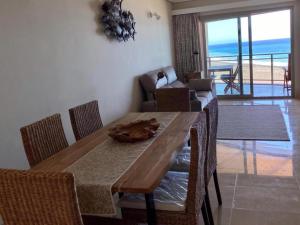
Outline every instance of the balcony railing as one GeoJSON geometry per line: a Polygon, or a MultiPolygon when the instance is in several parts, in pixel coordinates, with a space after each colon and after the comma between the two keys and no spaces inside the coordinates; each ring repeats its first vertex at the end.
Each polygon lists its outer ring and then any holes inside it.
{"type": "MultiPolygon", "coordinates": [[[[264,54],[252,54],[253,72],[253,82],[270,82],[271,84],[283,82],[284,78],[283,73],[283,68],[288,66],[288,57],[290,53],[268,53],[264,54]],[[269,73],[266,67],[269,67],[269,73]]],[[[226,55],[224,56],[216,56],[207,58],[208,68],[215,65],[236,64],[239,62],[239,55],[226,55]]],[[[243,73],[248,73],[248,75],[244,76],[244,81],[250,79],[250,70],[249,71],[244,71],[245,67],[249,69],[250,59],[250,55],[242,55],[243,73]]]]}

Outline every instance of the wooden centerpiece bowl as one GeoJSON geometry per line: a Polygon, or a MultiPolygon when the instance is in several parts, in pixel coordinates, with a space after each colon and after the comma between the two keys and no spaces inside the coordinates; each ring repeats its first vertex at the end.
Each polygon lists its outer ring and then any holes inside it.
{"type": "Polygon", "coordinates": [[[147,120],[140,120],[127,124],[121,124],[117,125],[109,130],[109,136],[118,141],[121,142],[133,143],[147,140],[153,137],[156,133],[160,125],[154,117],[153,119],[147,120]]]}

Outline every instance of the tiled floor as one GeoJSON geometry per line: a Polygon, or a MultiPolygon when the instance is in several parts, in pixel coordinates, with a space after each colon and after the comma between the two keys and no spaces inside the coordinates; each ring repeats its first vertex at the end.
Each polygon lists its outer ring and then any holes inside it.
{"type": "Polygon", "coordinates": [[[223,206],[218,208],[212,180],[210,186],[210,194],[216,225],[300,225],[300,191],[299,187],[300,181],[300,101],[292,100],[254,100],[252,101],[221,101],[220,104],[277,104],[281,107],[289,133],[291,140],[290,142],[254,141],[218,141],[218,171],[223,200],[223,206]]]}

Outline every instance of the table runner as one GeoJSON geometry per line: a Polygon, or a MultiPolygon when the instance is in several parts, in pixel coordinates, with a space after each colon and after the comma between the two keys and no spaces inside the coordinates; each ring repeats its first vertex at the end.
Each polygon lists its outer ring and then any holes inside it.
{"type": "Polygon", "coordinates": [[[156,136],[146,141],[132,144],[130,143],[120,143],[109,138],[103,143],[96,147],[65,170],[67,172],[74,173],[80,209],[82,214],[111,217],[117,215],[117,211],[112,194],[112,187],[118,180],[134,163],[142,154],[157,138],[161,134],[165,128],[169,126],[173,120],[177,117],[178,113],[148,113],[139,115],[135,120],[145,120],[155,117],[160,124],[160,128],[159,128],[156,136]]]}

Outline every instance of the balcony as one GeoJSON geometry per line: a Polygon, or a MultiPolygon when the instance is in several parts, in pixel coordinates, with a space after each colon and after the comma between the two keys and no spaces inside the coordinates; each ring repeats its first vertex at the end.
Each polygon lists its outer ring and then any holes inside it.
{"type": "Polygon", "coordinates": [[[285,70],[287,70],[289,53],[269,53],[265,54],[253,54],[252,61],[252,70],[251,67],[251,60],[250,55],[242,55],[241,66],[234,81],[238,89],[230,88],[226,93],[224,88],[228,85],[221,79],[222,74],[229,75],[234,73],[239,63],[239,56],[236,55],[232,56],[228,56],[208,57],[207,61],[209,74],[215,81],[217,95],[224,96],[251,95],[251,88],[254,97],[287,97],[291,95],[291,91],[290,88],[284,88],[284,78],[285,70]],[[252,76],[253,84],[251,84],[251,72],[252,76]],[[228,70],[231,66],[232,70],[228,70]],[[220,69],[224,67],[224,70],[220,69]],[[213,68],[218,68],[218,70],[213,68]]]}

